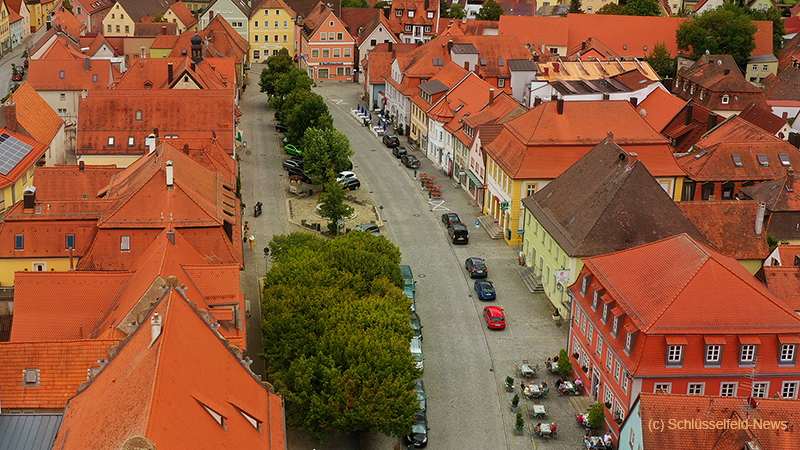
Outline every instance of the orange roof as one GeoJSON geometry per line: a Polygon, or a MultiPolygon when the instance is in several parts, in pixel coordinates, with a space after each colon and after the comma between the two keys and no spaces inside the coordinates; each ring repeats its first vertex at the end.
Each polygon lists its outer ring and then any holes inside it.
{"type": "Polygon", "coordinates": [[[97,192],[108,184],[114,175],[125,169],[110,165],[85,165],[82,170],[79,165],[58,165],[54,167],[40,167],[36,169],[34,185],[36,189],[36,201],[45,201],[68,200],[75,201],[84,200],[84,194],[87,200],[95,198],[97,192]]]}
{"type": "Polygon", "coordinates": [[[163,35],[163,34],[156,37],[150,47],[151,51],[154,49],[172,49],[175,45],[181,36],[177,35],[163,35]]]}
{"type": "Polygon", "coordinates": [[[535,47],[539,44],[561,46],[568,46],[569,40],[569,19],[561,17],[522,16],[502,15],[500,18],[499,35],[516,35],[521,42],[529,47],[535,47]]]}
{"type": "MultiPolygon", "coordinates": [[[[15,250],[14,245],[0,246],[0,259],[43,258],[67,258],[72,254],[73,258],[79,258],[86,254],[97,232],[96,220],[100,213],[89,211],[79,214],[69,210],[66,214],[59,212],[63,202],[52,204],[50,210],[43,209],[43,214],[31,214],[31,211],[25,212],[21,201],[6,214],[0,227],[0,241],[12,243],[16,235],[22,235],[24,240],[24,250],[15,250]],[[67,247],[66,234],[74,235],[74,249],[71,253],[67,247]]],[[[77,259],[73,262],[77,264],[77,259]]]]}
{"type": "Polygon", "coordinates": [[[160,449],[240,447],[244,448],[285,449],[283,400],[258,380],[240,361],[238,356],[218,337],[195,309],[174,288],[169,290],[121,349],[85,390],[69,401],[55,446],[64,450],[94,448],[120,448],[133,436],[143,436],[160,449]],[[160,333],[152,340],[151,322],[157,313],[161,321],[160,333]],[[223,419],[215,423],[214,413],[223,419]]]}
{"type": "MultiPolygon", "coordinates": [[[[483,80],[472,71],[441,98],[438,103],[448,103],[453,112],[453,116],[444,121],[445,123],[444,128],[463,142],[467,147],[471,143],[472,139],[462,133],[457,132],[463,129],[462,121],[464,117],[478,112],[485,106],[490,103],[495,91],[490,84],[483,80]]],[[[436,107],[435,105],[429,113],[430,119],[437,120],[433,111],[436,107]]]]}
{"type": "Polygon", "coordinates": [[[758,207],[758,202],[754,201],[682,201],[677,204],[683,212],[703,235],[709,243],[725,254],[739,260],[750,260],[755,259],[762,260],[769,255],[769,249],[766,232],[758,236],[755,232],[755,225],[758,207]]]}
{"type": "Polygon", "coordinates": [[[208,58],[199,64],[195,64],[188,56],[179,58],[138,58],[125,73],[116,85],[115,89],[147,89],[147,85],[157,89],[165,89],[172,88],[185,77],[189,77],[201,89],[226,89],[233,92],[236,88],[236,75],[235,60],[231,58],[208,58]],[[173,68],[173,76],[170,82],[168,72],[170,64],[173,68]]]}
{"type": "Polygon", "coordinates": [[[86,33],[87,27],[71,13],[62,7],[55,11],[52,21],[52,26],[59,28],[59,30],[72,36],[77,38],[86,33]]]}
{"type": "Polygon", "coordinates": [[[618,252],[584,259],[584,263],[637,328],[647,334],[685,335],[690,334],[762,334],[767,326],[770,333],[800,333],[800,318],[734,259],[696,242],[685,233],[656,242],[618,252]],[[692,311],[693,321],[686,322],[686,311],[692,311]],[[679,259],[682,264],[673,264],[679,259]],[[656,272],[651,267],[659,267],[656,272]]]}
{"type": "Polygon", "coordinates": [[[608,132],[614,132],[614,141],[627,151],[636,153],[654,177],[679,176],[684,174],[675,161],[667,140],[648,124],[628,101],[575,101],[563,103],[563,114],[559,114],[556,101],[545,102],[516,118],[504,123],[502,132],[491,142],[484,142],[483,146],[489,156],[496,162],[514,179],[554,179],[608,136],[608,132]],[[608,122],[607,117],[615,117],[614,122],[608,122]]]}
{"type": "Polygon", "coordinates": [[[764,282],[774,294],[788,304],[790,308],[797,312],[800,312],[800,269],[796,266],[767,266],[763,268],[764,282]]]}
{"type": "Polygon", "coordinates": [[[10,101],[14,102],[18,122],[29,135],[38,141],[43,143],[50,144],[64,125],[64,121],[35,90],[31,87],[29,83],[25,82],[11,95],[10,101]]]}
{"type": "Polygon", "coordinates": [[[475,114],[463,118],[464,123],[475,129],[480,125],[498,123],[517,117],[527,111],[527,108],[521,105],[506,92],[501,92],[492,99],[492,101],[475,114]]]}
{"type": "Polygon", "coordinates": [[[18,342],[0,342],[0,358],[3,362],[0,366],[0,395],[5,409],[61,409],[65,407],[68,400],[76,394],[81,383],[88,381],[90,369],[99,367],[98,361],[106,359],[108,349],[113,346],[119,344],[119,340],[68,340],[64,341],[18,342]],[[37,371],[37,382],[27,385],[24,381],[24,375],[29,368],[37,371]]]}
{"type": "Polygon", "coordinates": [[[149,152],[145,140],[156,128],[164,140],[190,138],[215,138],[231,154],[234,148],[234,96],[228,90],[158,89],[115,89],[92,91],[79,105],[77,154],[143,154],[149,152]],[[136,120],[136,111],[142,111],[142,120],[136,120]],[[128,144],[130,135],[134,137],[134,146],[128,144]],[[114,138],[113,145],[109,146],[110,137],[114,138]],[[196,117],[203,117],[202,121],[192,120],[196,117]]]}
{"type": "Polygon", "coordinates": [[[85,70],[85,60],[34,60],[29,62],[28,82],[37,91],[46,90],[69,91],[94,90],[107,90],[114,82],[113,72],[110,60],[90,60],[90,70],[85,70]],[[93,81],[96,74],[98,81],[93,81]],[[60,77],[63,71],[64,76],[60,77]]]}
{"type": "MultiPolygon", "coordinates": [[[[234,58],[237,64],[242,64],[246,57],[250,43],[235,30],[231,26],[221,15],[216,15],[211,21],[205,29],[197,32],[207,44],[204,44],[203,57],[221,57],[234,58]]],[[[191,53],[191,39],[195,33],[194,31],[186,31],[181,34],[173,47],[170,57],[181,57],[184,50],[190,55],[191,53]]]]}
{"type": "Polygon", "coordinates": [[[64,36],[59,36],[52,44],[49,48],[46,49],[38,59],[45,60],[83,60],[84,56],[79,49],[73,47],[73,44],[64,36]]]}
{"type": "Polygon", "coordinates": [[[14,320],[11,332],[11,342],[88,339],[93,327],[106,315],[113,301],[131,277],[131,273],[98,273],[88,274],[77,271],[67,272],[16,272],[15,277],[15,302],[14,320]]]}
{"type": "Polygon", "coordinates": [[[187,28],[193,25],[198,21],[182,1],[177,1],[169,7],[177,17],[183,24],[187,28]]]}
{"type": "MultiPolygon", "coordinates": [[[[6,174],[0,173],[0,188],[4,188],[17,182],[25,172],[32,168],[39,159],[45,156],[45,153],[49,147],[49,143],[42,143],[22,133],[10,131],[7,127],[3,127],[0,131],[0,135],[5,134],[18,141],[31,147],[27,154],[22,157],[6,174]]],[[[11,153],[10,149],[0,147],[0,158],[8,158],[11,153]]]]}
{"type": "Polygon", "coordinates": [[[687,102],[671,94],[664,89],[654,89],[646,98],[637,105],[636,109],[653,128],[658,131],[662,131],[683,108],[687,102]]]}

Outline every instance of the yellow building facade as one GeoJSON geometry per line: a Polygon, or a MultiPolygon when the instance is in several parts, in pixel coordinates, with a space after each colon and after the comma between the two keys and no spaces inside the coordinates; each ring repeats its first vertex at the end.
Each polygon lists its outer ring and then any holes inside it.
{"type": "Polygon", "coordinates": [[[135,22],[120,4],[116,3],[106,14],[102,21],[103,25],[103,36],[134,36],[135,22]]]}
{"type": "Polygon", "coordinates": [[[270,56],[276,55],[284,47],[293,57],[296,53],[295,35],[296,31],[295,22],[296,15],[292,9],[282,2],[272,0],[268,0],[252,11],[249,21],[249,33],[250,55],[251,61],[258,63],[264,61],[270,56]]]}
{"type": "Polygon", "coordinates": [[[3,0],[0,4],[0,42],[2,50],[2,54],[5,54],[11,51],[10,17],[9,11],[5,2],[3,0]]]}
{"type": "Polygon", "coordinates": [[[34,31],[34,32],[46,25],[48,15],[53,8],[56,2],[51,0],[46,2],[38,1],[31,2],[27,1],[25,2],[30,12],[30,24],[34,31]]]}

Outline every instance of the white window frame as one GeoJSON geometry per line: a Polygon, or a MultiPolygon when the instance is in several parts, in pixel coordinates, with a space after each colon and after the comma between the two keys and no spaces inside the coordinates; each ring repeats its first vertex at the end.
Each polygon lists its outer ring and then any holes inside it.
{"type": "Polygon", "coordinates": [[[599,356],[597,357],[602,357],[603,345],[603,340],[599,333],[598,336],[598,337],[596,349],[596,354],[599,356]]]}
{"type": "Polygon", "coordinates": [[[742,344],[740,347],[740,355],[739,360],[740,364],[747,365],[751,365],[755,363],[755,361],[757,350],[757,346],[753,344],[742,344]]]}
{"type": "Polygon", "coordinates": [[[657,394],[659,390],[662,389],[667,393],[671,393],[672,383],[655,383],[653,387],[653,392],[657,394]]]}
{"type": "Polygon", "coordinates": [[[783,381],[781,388],[781,396],[785,399],[798,399],[798,386],[800,383],[800,381],[783,381]]]}
{"type": "Polygon", "coordinates": [[[738,392],[738,382],[721,382],[720,385],[720,391],[719,396],[724,397],[735,397],[738,392]]]}
{"type": "Polygon", "coordinates": [[[620,380],[621,370],[622,365],[620,360],[619,359],[615,359],[614,366],[614,378],[619,384],[620,380]]]}
{"type": "Polygon", "coordinates": [[[588,324],[586,337],[588,344],[592,344],[594,329],[593,325],[590,321],[588,324]]]}
{"type": "Polygon", "coordinates": [[[780,348],[779,361],[780,364],[792,364],[795,362],[796,354],[796,344],[781,344],[780,348]]]}
{"type": "Polygon", "coordinates": [[[752,388],[751,396],[755,398],[767,398],[769,394],[769,389],[770,381],[764,382],[754,382],[752,388]]]}
{"type": "Polygon", "coordinates": [[[123,252],[130,252],[130,240],[131,242],[130,236],[121,236],[120,245],[120,251],[123,252]]]}
{"type": "Polygon", "coordinates": [[[668,345],[667,350],[667,365],[681,365],[683,360],[683,345],[668,345]]]}
{"type": "Polygon", "coordinates": [[[611,373],[613,365],[613,361],[615,358],[613,354],[610,349],[607,352],[605,368],[606,367],[607,372],[611,373]]]}
{"type": "Polygon", "coordinates": [[[699,383],[688,383],[687,388],[687,395],[704,395],[705,389],[705,384],[706,383],[703,382],[699,383]],[[692,392],[692,391],[696,389],[696,392],[692,392]]]}
{"type": "Polygon", "coordinates": [[[717,344],[709,344],[711,345],[706,345],[705,362],[707,364],[713,365],[717,365],[721,362],[722,346],[717,344]]]}

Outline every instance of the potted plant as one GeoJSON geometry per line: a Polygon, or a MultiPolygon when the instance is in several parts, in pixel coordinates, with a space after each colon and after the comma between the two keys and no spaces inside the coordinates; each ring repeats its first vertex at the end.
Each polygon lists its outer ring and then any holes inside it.
{"type": "Polygon", "coordinates": [[[610,410],[612,406],[611,402],[606,401],[604,404],[606,408],[610,410]]]}
{"type": "Polygon", "coordinates": [[[519,413],[519,401],[520,399],[518,394],[515,394],[512,400],[512,411],[515,413],[519,413]]]}
{"type": "Polygon", "coordinates": [[[523,435],[524,427],[524,420],[521,412],[518,412],[516,416],[516,434],[519,436],[523,435]]]}
{"type": "Polygon", "coordinates": [[[557,366],[557,372],[561,375],[566,376],[571,372],[573,367],[570,361],[565,349],[561,349],[559,353],[559,358],[557,366]]]}
{"type": "Polygon", "coordinates": [[[603,425],[605,416],[604,415],[604,407],[602,403],[596,403],[590,408],[587,421],[589,426],[593,429],[599,428],[603,425]]]}
{"type": "Polygon", "coordinates": [[[514,386],[514,380],[512,377],[508,376],[507,377],[505,380],[506,391],[509,392],[513,392],[514,386]]]}

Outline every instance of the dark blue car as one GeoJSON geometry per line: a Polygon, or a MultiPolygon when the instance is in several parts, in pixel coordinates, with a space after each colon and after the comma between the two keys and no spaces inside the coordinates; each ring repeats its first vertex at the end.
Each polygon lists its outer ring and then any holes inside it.
{"type": "Polygon", "coordinates": [[[474,284],[474,288],[477,293],[480,300],[492,300],[496,299],[496,292],[491,281],[483,280],[477,280],[474,284]]]}

